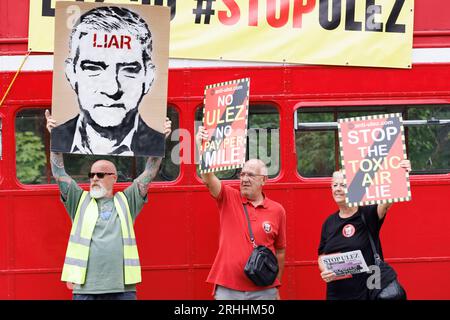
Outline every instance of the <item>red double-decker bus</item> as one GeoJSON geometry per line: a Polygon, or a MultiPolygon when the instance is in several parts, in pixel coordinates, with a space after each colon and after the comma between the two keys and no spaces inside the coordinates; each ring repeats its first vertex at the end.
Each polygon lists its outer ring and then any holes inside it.
{"type": "MultiPolygon", "coordinates": [[[[450,123],[450,23],[446,14],[450,9],[449,1],[417,0],[415,6],[413,65],[411,69],[400,69],[210,62],[171,60],[169,74],[168,115],[173,121],[174,131],[167,144],[166,156],[156,181],[151,186],[148,202],[135,223],[144,281],[137,287],[139,299],[211,299],[212,286],[205,281],[218,247],[219,220],[215,203],[200,180],[195,163],[193,136],[202,114],[204,86],[211,84],[246,77],[251,78],[248,156],[262,158],[268,165],[270,178],[265,190],[269,197],[283,204],[287,214],[287,236],[286,265],[281,294],[282,299],[325,299],[325,286],[318,271],[317,254],[322,222],[336,209],[330,190],[330,176],[340,163],[336,124],[337,118],[384,113],[401,113],[404,118],[407,152],[413,168],[411,179],[412,201],[392,205],[381,233],[385,258],[394,266],[411,299],[450,299],[450,123]]],[[[49,135],[45,127],[44,110],[51,108],[52,76],[52,55],[31,54],[11,87],[0,109],[1,137],[0,182],[0,299],[70,299],[72,293],[60,279],[71,222],[59,198],[58,188],[51,176],[49,160],[49,135]]],[[[1,0],[0,5],[0,98],[5,95],[27,51],[29,0],[1,0]]],[[[136,157],[120,157],[114,159],[119,171],[117,190],[123,190],[144,167],[144,159],[136,157]]],[[[89,187],[86,176],[94,157],[65,155],[66,170],[85,188],[89,187]]],[[[237,171],[222,172],[220,177],[238,188],[237,171]]]]}

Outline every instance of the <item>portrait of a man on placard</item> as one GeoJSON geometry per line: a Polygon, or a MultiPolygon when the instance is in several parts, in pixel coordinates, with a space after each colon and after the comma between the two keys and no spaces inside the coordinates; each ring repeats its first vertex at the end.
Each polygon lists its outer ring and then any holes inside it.
{"type": "Polygon", "coordinates": [[[66,37],[66,46],[64,46],[64,32],[58,28],[66,29],[69,3],[56,6],[55,55],[55,65],[53,85],[53,114],[58,123],[51,133],[51,151],[56,152],[91,154],[164,156],[164,141],[163,126],[166,114],[168,51],[170,9],[165,7],[122,5],[118,6],[89,4],[75,4],[81,8],[81,13],[66,37]],[[141,15],[138,10],[145,13],[141,15]]]}

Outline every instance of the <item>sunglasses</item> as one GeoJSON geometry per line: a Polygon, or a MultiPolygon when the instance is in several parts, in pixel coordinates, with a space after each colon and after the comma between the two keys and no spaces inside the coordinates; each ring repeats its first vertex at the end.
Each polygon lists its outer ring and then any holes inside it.
{"type": "Polygon", "coordinates": [[[91,172],[87,174],[90,179],[94,178],[94,177],[96,174],[99,179],[103,179],[105,176],[106,175],[114,175],[114,173],[100,172],[91,172]]]}

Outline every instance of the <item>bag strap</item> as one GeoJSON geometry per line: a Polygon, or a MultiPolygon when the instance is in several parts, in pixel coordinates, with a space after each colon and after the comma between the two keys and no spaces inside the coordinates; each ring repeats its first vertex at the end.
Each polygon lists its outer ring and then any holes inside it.
{"type": "Polygon", "coordinates": [[[378,266],[378,262],[382,260],[380,256],[377,251],[374,240],[371,234],[370,230],[368,226],[363,212],[361,212],[361,217],[363,222],[367,229],[370,242],[372,250],[374,255],[375,262],[378,266]]]}
{"type": "Polygon", "coordinates": [[[256,248],[257,246],[255,242],[254,235],[252,230],[250,221],[247,209],[245,204],[243,204],[243,208],[247,219],[248,224],[248,228],[250,237],[250,241],[251,241],[253,247],[256,248]]]}

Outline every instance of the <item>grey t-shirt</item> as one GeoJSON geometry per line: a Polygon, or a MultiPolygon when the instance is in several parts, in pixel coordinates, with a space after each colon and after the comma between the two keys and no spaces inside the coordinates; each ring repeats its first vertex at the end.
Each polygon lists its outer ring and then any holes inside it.
{"type": "MultiPolygon", "coordinates": [[[[73,293],[80,294],[97,294],[136,291],[136,285],[124,285],[123,245],[120,219],[114,205],[114,198],[108,199],[103,198],[97,200],[99,215],[94,229],[90,246],[86,278],[85,284],[81,285],[75,284],[73,289],[73,293]]],[[[144,205],[147,201],[147,195],[144,199],[140,194],[136,182],[134,182],[123,191],[128,201],[133,222],[144,205]]],[[[73,222],[75,216],[78,204],[83,191],[73,180],[69,188],[67,200],[61,198],[73,222]]]]}

